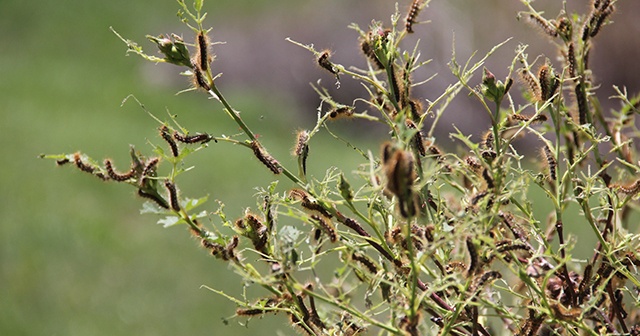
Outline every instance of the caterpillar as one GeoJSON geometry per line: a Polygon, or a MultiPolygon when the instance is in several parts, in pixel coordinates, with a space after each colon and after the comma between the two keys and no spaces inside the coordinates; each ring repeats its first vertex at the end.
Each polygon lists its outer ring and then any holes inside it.
{"type": "Polygon", "coordinates": [[[527,122],[531,121],[531,123],[536,123],[543,122],[548,120],[547,116],[543,114],[539,114],[534,116],[532,116],[521,114],[512,114],[514,115],[510,115],[510,116],[513,120],[527,122]]]}
{"type": "Polygon", "coordinates": [[[322,206],[318,203],[310,199],[308,195],[304,190],[300,189],[293,189],[289,191],[289,195],[292,199],[301,201],[301,206],[307,210],[313,213],[318,213],[324,217],[331,219],[334,216],[322,206]]]}
{"type": "Polygon", "coordinates": [[[177,192],[175,185],[171,181],[167,180],[164,183],[164,184],[169,193],[169,195],[171,207],[174,211],[178,212],[180,211],[180,207],[178,199],[177,192]]]}
{"type": "MultiPolygon", "coordinates": [[[[159,158],[151,158],[145,165],[142,172],[142,177],[153,176],[155,172],[156,167],[159,162],[159,158]]],[[[145,179],[140,179],[142,180],[141,183],[145,179]]]]}
{"type": "Polygon", "coordinates": [[[236,315],[241,316],[252,316],[261,315],[265,313],[266,312],[264,309],[256,308],[252,309],[248,309],[238,308],[236,311],[236,315]]]}
{"type": "Polygon", "coordinates": [[[620,185],[619,184],[618,188],[622,193],[630,195],[634,195],[640,191],[640,180],[636,180],[636,181],[626,186],[620,185]]]}
{"type": "Polygon", "coordinates": [[[193,74],[192,81],[193,79],[193,84],[196,88],[200,88],[208,92],[212,89],[208,82],[204,76],[202,71],[199,67],[195,66],[192,68],[193,74]]]}
{"type": "Polygon", "coordinates": [[[343,106],[335,109],[329,112],[329,119],[332,120],[337,120],[339,119],[352,117],[354,113],[352,107],[348,106],[343,106]]]}
{"type": "Polygon", "coordinates": [[[372,274],[377,274],[378,270],[377,266],[373,263],[373,261],[366,256],[355,252],[353,252],[352,255],[352,259],[360,263],[368,269],[372,274]]]}
{"type": "Polygon", "coordinates": [[[414,0],[410,8],[406,18],[405,21],[406,21],[405,26],[407,33],[413,33],[413,26],[421,8],[421,0],[414,0]]]}
{"type": "Polygon", "coordinates": [[[89,164],[84,163],[82,160],[81,154],[78,152],[74,154],[74,162],[77,167],[78,168],[82,171],[92,174],[93,174],[96,168],[96,167],[93,166],[89,164]]]}
{"type": "Polygon", "coordinates": [[[313,215],[310,217],[317,222],[329,236],[330,241],[333,243],[337,242],[338,236],[334,227],[330,220],[321,216],[313,215]]]}
{"type": "Polygon", "coordinates": [[[107,171],[108,176],[112,179],[116,181],[125,181],[134,177],[135,173],[135,168],[133,167],[126,173],[123,174],[116,172],[112,164],[111,160],[107,159],[104,162],[105,167],[107,171]]]}
{"type": "Polygon", "coordinates": [[[258,159],[261,162],[270,170],[276,175],[281,173],[282,169],[279,164],[279,162],[269,155],[262,147],[258,142],[254,140],[250,144],[251,149],[252,149],[254,154],[258,159]]]}
{"type": "Polygon", "coordinates": [[[412,137],[411,142],[414,147],[421,156],[426,156],[426,150],[424,144],[422,133],[423,132],[419,129],[418,129],[414,122],[410,119],[408,118],[405,123],[407,128],[412,130],[416,130],[416,132],[412,137]]]}
{"type": "Polygon", "coordinates": [[[466,241],[466,245],[469,253],[470,259],[469,266],[467,270],[469,276],[475,273],[479,263],[479,256],[477,252],[476,248],[471,238],[467,238],[466,241]]]}
{"type": "Polygon", "coordinates": [[[568,65],[569,75],[576,80],[576,70],[577,62],[575,54],[575,47],[573,42],[572,42],[568,45],[567,54],[567,61],[568,65]]]}
{"type": "Polygon", "coordinates": [[[206,143],[212,140],[214,138],[208,134],[205,133],[192,135],[185,135],[181,134],[176,131],[174,131],[172,135],[174,139],[180,142],[188,144],[201,143],[206,143]]]}
{"type": "Polygon", "coordinates": [[[337,76],[338,75],[338,71],[333,65],[329,59],[332,53],[328,50],[323,50],[317,60],[318,65],[332,74],[337,76]]]}
{"type": "Polygon", "coordinates": [[[374,64],[377,69],[381,70],[385,68],[384,64],[379,60],[375,54],[375,52],[369,37],[370,37],[371,33],[370,32],[368,36],[361,39],[361,45],[360,43],[361,50],[366,57],[370,60],[370,62],[374,64]]]}
{"type": "Polygon", "coordinates": [[[419,122],[422,116],[423,112],[423,108],[421,102],[417,100],[410,100],[409,103],[411,118],[414,122],[419,122]]]}
{"type": "Polygon", "coordinates": [[[537,101],[541,101],[541,89],[540,84],[533,74],[529,70],[525,69],[521,69],[519,72],[521,80],[526,84],[533,100],[537,101]]]}
{"type": "Polygon", "coordinates": [[[547,164],[549,171],[550,178],[555,181],[557,177],[556,176],[556,171],[557,163],[555,158],[553,155],[553,153],[549,147],[545,145],[542,149],[543,151],[543,155],[545,156],[547,164]]]}
{"type": "Polygon", "coordinates": [[[306,130],[302,130],[297,132],[296,137],[296,142],[295,147],[293,151],[293,155],[295,156],[299,156],[303,155],[304,152],[307,151],[308,147],[307,143],[309,139],[309,134],[306,130]]]}
{"type": "Polygon", "coordinates": [[[543,32],[550,36],[554,38],[558,36],[558,32],[556,27],[552,20],[551,21],[544,18],[537,14],[531,14],[530,13],[529,18],[532,22],[536,24],[541,28],[543,32]]]}
{"type": "Polygon", "coordinates": [[[180,154],[179,153],[178,147],[176,143],[172,137],[170,136],[168,127],[166,125],[162,125],[159,130],[161,137],[167,142],[171,150],[173,156],[176,157],[180,154]]]}
{"type": "Polygon", "coordinates": [[[207,36],[204,31],[199,31],[197,35],[197,57],[201,71],[207,71],[210,63],[211,59],[208,52],[209,46],[209,40],[207,36]]]}
{"type": "Polygon", "coordinates": [[[500,272],[496,271],[488,271],[484,273],[483,273],[476,283],[473,287],[474,291],[480,288],[486,284],[488,282],[493,280],[502,278],[502,276],[500,272]]]}
{"type": "Polygon", "coordinates": [[[164,199],[161,198],[157,195],[148,193],[141,189],[138,190],[138,195],[141,197],[149,199],[153,201],[159,206],[165,209],[169,209],[169,206],[164,199]]]}

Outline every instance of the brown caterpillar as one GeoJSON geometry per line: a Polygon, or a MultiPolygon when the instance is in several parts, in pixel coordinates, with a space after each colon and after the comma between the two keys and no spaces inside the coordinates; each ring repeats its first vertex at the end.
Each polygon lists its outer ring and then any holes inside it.
{"type": "Polygon", "coordinates": [[[353,251],[352,255],[352,259],[358,262],[367,268],[372,274],[377,274],[378,270],[377,266],[366,256],[353,251]]]}
{"type": "Polygon", "coordinates": [[[482,143],[481,143],[485,148],[489,149],[493,149],[494,145],[494,138],[493,131],[491,130],[489,130],[485,132],[482,137],[482,143]]]}
{"type": "Polygon", "coordinates": [[[165,209],[169,209],[169,205],[167,204],[165,200],[154,194],[152,194],[148,193],[141,189],[138,190],[138,195],[141,197],[149,199],[153,201],[159,206],[165,209]]]}
{"type": "Polygon", "coordinates": [[[318,65],[332,74],[337,76],[339,72],[338,71],[333,65],[329,59],[331,55],[331,54],[329,50],[323,50],[317,60],[318,65]]]}
{"type": "Polygon", "coordinates": [[[205,134],[185,135],[181,134],[174,130],[173,134],[173,138],[178,141],[184,143],[188,144],[201,143],[206,143],[212,140],[214,138],[209,135],[210,134],[203,133],[205,134]]]}
{"type": "Polygon", "coordinates": [[[543,32],[550,36],[554,38],[558,36],[558,32],[555,24],[554,24],[552,20],[548,20],[544,18],[537,14],[531,14],[530,13],[529,18],[532,22],[536,24],[541,28],[543,32]]]}
{"type": "Polygon", "coordinates": [[[331,213],[318,203],[310,199],[308,194],[304,190],[295,188],[289,191],[289,195],[292,199],[301,201],[301,206],[307,210],[313,213],[318,213],[322,216],[329,218],[333,217],[331,213]]]}
{"type": "Polygon", "coordinates": [[[585,20],[585,24],[583,27],[582,36],[582,40],[585,41],[590,37],[595,37],[601,29],[602,25],[608,16],[615,10],[615,6],[611,6],[611,0],[604,0],[602,1],[594,1],[593,6],[594,8],[590,15],[588,20],[585,20]]]}
{"type": "Polygon", "coordinates": [[[407,33],[413,33],[413,25],[418,15],[420,10],[421,0],[414,0],[410,8],[406,18],[405,21],[406,21],[405,26],[407,33]]]}
{"type": "Polygon", "coordinates": [[[488,195],[488,191],[486,190],[484,190],[479,192],[472,197],[470,202],[471,202],[472,205],[476,205],[481,199],[488,195]]]}
{"type": "Polygon", "coordinates": [[[267,244],[267,240],[268,238],[266,232],[267,232],[267,228],[258,217],[250,213],[245,215],[245,220],[250,226],[253,233],[250,237],[255,248],[259,251],[265,253],[265,248],[267,244]]]}
{"type": "Polygon", "coordinates": [[[175,157],[179,156],[179,152],[178,147],[176,143],[169,133],[169,129],[166,125],[162,125],[159,130],[161,137],[167,142],[171,150],[173,156],[175,157]]]}
{"type": "Polygon", "coordinates": [[[544,101],[551,97],[551,96],[555,92],[551,92],[551,87],[550,83],[551,75],[551,69],[546,63],[539,68],[538,73],[538,82],[540,85],[540,99],[544,101]]]}
{"type": "Polygon", "coordinates": [[[493,280],[502,278],[502,276],[500,272],[496,271],[488,271],[484,273],[483,273],[476,283],[473,287],[473,291],[474,291],[482,287],[488,282],[493,280]]]}
{"type": "Polygon", "coordinates": [[[80,170],[88,173],[93,174],[96,169],[97,168],[93,166],[82,161],[82,159],[81,154],[78,152],[74,154],[74,162],[77,168],[81,169],[80,170]]]}
{"type": "Polygon", "coordinates": [[[531,123],[537,123],[547,121],[547,116],[543,114],[539,114],[534,116],[525,115],[521,114],[513,114],[509,116],[513,119],[513,120],[527,122],[531,121],[531,123]]]}
{"type": "Polygon", "coordinates": [[[344,106],[336,108],[329,112],[329,119],[332,120],[336,120],[344,118],[349,118],[353,116],[354,112],[352,107],[348,106],[344,106]]]}
{"type": "Polygon", "coordinates": [[[360,44],[362,52],[368,58],[370,62],[374,64],[376,68],[380,70],[385,68],[384,64],[382,64],[375,54],[375,52],[372,45],[371,44],[369,36],[361,39],[361,44],[360,44]]]}
{"type": "Polygon", "coordinates": [[[338,237],[337,233],[333,225],[330,220],[321,216],[313,215],[312,214],[311,219],[315,220],[323,229],[328,235],[331,242],[334,243],[337,241],[338,237]]]}
{"type": "Polygon", "coordinates": [[[412,130],[416,130],[416,133],[412,136],[411,143],[417,151],[421,156],[426,156],[426,150],[424,144],[422,132],[420,129],[418,129],[414,122],[410,119],[406,119],[405,123],[407,128],[412,130]]]}
{"type": "Polygon", "coordinates": [[[177,192],[175,185],[171,181],[167,180],[165,180],[164,184],[169,193],[170,202],[171,206],[174,211],[178,212],[180,211],[180,207],[178,199],[177,192]]]}
{"type": "Polygon", "coordinates": [[[549,171],[550,178],[555,181],[556,179],[556,171],[557,163],[552,151],[549,147],[545,145],[542,149],[543,154],[546,159],[547,164],[549,171]]]}
{"type": "Polygon", "coordinates": [[[212,89],[205,77],[202,71],[199,67],[195,66],[192,68],[193,74],[193,78],[192,76],[193,84],[196,88],[200,88],[208,92],[212,89]]]}
{"type": "Polygon", "coordinates": [[[574,80],[575,82],[577,71],[576,73],[577,66],[577,62],[575,54],[575,47],[573,42],[572,42],[568,44],[567,55],[567,59],[569,74],[574,80]]]}
{"type": "Polygon", "coordinates": [[[486,183],[488,189],[493,189],[494,187],[494,183],[493,179],[490,174],[488,169],[485,168],[483,171],[482,176],[486,183]]]}
{"type": "Polygon", "coordinates": [[[207,36],[204,31],[199,31],[197,35],[197,58],[199,62],[199,66],[202,71],[207,71],[210,63],[211,59],[208,52],[209,46],[209,40],[207,36]]]}
{"type": "Polygon", "coordinates": [[[111,160],[107,159],[104,162],[105,168],[107,171],[108,176],[112,179],[116,181],[125,181],[134,177],[135,175],[135,167],[132,167],[128,172],[123,174],[116,172],[114,168],[113,167],[111,160]]]}
{"type": "Polygon", "coordinates": [[[263,309],[258,308],[248,309],[238,308],[236,311],[236,315],[241,316],[252,316],[261,315],[265,313],[266,311],[263,309]]]}
{"type": "Polygon", "coordinates": [[[155,172],[156,167],[159,162],[159,158],[151,158],[145,165],[143,169],[142,174],[143,177],[148,176],[152,176],[155,172]]]}
{"type": "Polygon", "coordinates": [[[421,102],[418,100],[410,100],[409,103],[411,118],[414,122],[418,122],[421,118],[423,113],[422,109],[423,109],[421,102]]]}
{"type": "Polygon", "coordinates": [[[469,266],[467,270],[467,272],[469,276],[475,273],[479,263],[479,256],[477,252],[476,248],[470,237],[466,239],[466,245],[469,253],[470,259],[469,266]]]}
{"type": "Polygon", "coordinates": [[[282,169],[279,164],[277,160],[276,160],[267,153],[258,142],[254,140],[251,142],[250,146],[254,154],[259,160],[261,162],[276,175],[281,173],[282,169]]]}
{"type": "Polygon", "coordinates": [[[392,65],[393,69],[390,73],[390,84],[393,91],[393,96],[396,102],[401,105],[403,101],[402,96],[403,85],[402,84],[399,80],[396,71],[397,69],[392,65]]]}
{"type": "Polygon", "coordinates": [[[308,147],[307,143],[309,139],[309,133],[305,130],[301,130],[303,131],[298,131],[296,135],[296,142],[295,147],[293,151],[293,155],[296,156],[300,156],[306,151],[308,147]]]}
{"type": "Polygon", "coordinates": [[[633,195],[639,192],[640,190],[640,179],[626,186],[620,185],[617,186],[619,191],[625,194],[629,195],[633,195]]]}
{"type": "Polygon", "coordinates": [[[56,163],[59,167],[60,166],[64,165],[70,162],[70,160],[69,159],[65,157],[65,158],[57,160],[56,159],[56,163]]]}
{"type": "Polygon", "coordinates": [[[533,100],[537,101],[541,101],[541,89],[540,84],[533,74],[529,70],[525,69],[521,69],[519,72],[521,80],[526,84],[530,94],[533,100]]]}

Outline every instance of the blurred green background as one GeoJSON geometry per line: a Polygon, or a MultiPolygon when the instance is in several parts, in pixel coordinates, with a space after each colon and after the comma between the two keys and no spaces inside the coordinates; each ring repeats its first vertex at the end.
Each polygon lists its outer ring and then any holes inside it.
{"type": "MultiPolygon", "coordinates": [[[[121,35],[139,42],[150,54],[156,51],[145,39],[144,34],[188,33],[174,15],[179,7],[174,1],[30,1],[6,0],[0,1],[0,139],[2,146],[0,221],[0,335],[223,335],[254,335],[293,334],[281,318],[253,319],[249,330],[232,321],[227,327],[221,320],[234,314],[235,305],[200,287],[206,285],[238,294],[240,279],[226,270],[226,266],[203,253],[182,227],[162,229],[154,217],[138,215],[141,202],[127,186],[103,183],[83,173],[35,158],[41,153],[68,153],[80,150],[99,160],[110,156],[118,167],[127,167],[129,143],[150,154],[151,148],[146,139],[157,143],[156,124],[133,101],[120,106],[124,98],[132,93],[150,110],[162,118],[168,109],[189,130],[231,134],[238,131],[216,104],[200,94],[173,95],[188,85],[174,66],[148,64],[136,56],[124,57],[125,46],[107,29],[112,25],[121,35]]],[[[345,27],[353,20],[365,28],[372,18],[387,20],[394,6],[388,1],[306,1],[226,0],[205,3],[214,39],[229,42],[216,48],[221,87],[277,158],[287,158],[295,129],[312,126],[319,100],[307,84],[321,77],[328,84],[333,80],[313,66],[310,54],[284,41],[285,36],[336,50],[341,62],[365,62],[357,51],[356,34],[345,27]]],[[[515,22],[514,5],[496,13],[500,1],[486,1],[487,7],[456,0],[445,6],[434,1],[434,9],[424,15],[436,24],[419,27],[428,58],[436,59],[430,72],[440,72],[442,80],[429,83],[425,90],[439,92],[451,79],[446,69],[454,29],[464,55],[477,48],[482,51],[512,35],[525,36],[530,30],[515,22]],[[520,26],[512,31],[485,28],[486,35],[466,22],[477,15],[479,27],[488,25],[486,18],[491,11],[506,22],[500,27],[520,26]]],[[[227,144],[215,144],[191,157],[189,162],[198,168],[180,179],[181,190],[194,198],[205,195],[225,201],[230,218],[239,216],[245,206],[255,206],[253,187],[266,185],[273,177],[250,155],[227,144]]],[[[363,133],[352,141],[371,142],[376,151],[378,135],[363,133]]],[[[312,168],[319,175],[331,164],[319,159],[312,168]]],[[[358,157],[352,153],[340,159],[346,170],[358,157]]],[[[496,75],[507,73],[501,59],[494,61],[496,75]]],[[[623,84],[632,85],[633,71],[622,72],[623,84]]],[[[313,150],[321,154],[336,143],[320,143],[313,150]]],[[[510,44],[501,57],[511,58],[515,44],[510,44]]],[[[628,55],[638,49],[618,51],[614,47],[607,52],[628,55]]],[[[550,47],[541,43],[533,54],[550,47]]],[[[626,35],[638,27],[628,24],[626,35]]]]}

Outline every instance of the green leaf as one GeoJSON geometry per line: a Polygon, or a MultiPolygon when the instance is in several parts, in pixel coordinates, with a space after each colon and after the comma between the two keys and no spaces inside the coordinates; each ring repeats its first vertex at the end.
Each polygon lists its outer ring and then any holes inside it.
{"type": "Polygon", "coordinates": [[[157,224],[161,224],[165,228],[180,224],[185,224],[186,222],[182,219],[180,217],[174,216],[168,216],[164,218],[159,220],[158,220],[157,224]]]}
{"type": "Polygon", "coordinates": [[[198,199],[191,199],[187,198],[183,201],[181,203],[182,208],[186,211],[188,212],[193,209],[205,203],[208,199],[208,195],[198,199]]]}
{"type": "Polygon", "coordinates": [[[201,12],[203,4],[203,0],[195,0],[194,3],[194,8],[195,8],[197,12],[201,12]]]}
{"type": "Polygon", "coordinates": [[[166,209],[164,209],[159,206],[155,203],[150,201],[146,201],[143,205],[141,211],[140,209],[140,214],[164,214],[166,213],[166,209]]]}

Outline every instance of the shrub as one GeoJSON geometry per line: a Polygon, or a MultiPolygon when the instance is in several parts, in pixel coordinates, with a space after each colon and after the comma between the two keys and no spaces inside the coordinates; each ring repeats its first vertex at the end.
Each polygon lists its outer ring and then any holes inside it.
{"type": "Polygon", "coordinates": [[[193,89],[210,96],[241,129],[241,134],[224,137],[222,129],[207,133],[191,132],[171,118],[165,122],[150,114],[158,124],[159,143],[148,156],[132,148],[129,170],[122,172],[109,160],[100,163],[83,153],[44,156],[107,181],[131,185],[144,200],[143,212],[158,215],[163,226],[184,225],[206,251],[230,266],[248,286],[262,288],[263,296],[235,298],[215,289],[210,289],[237,304],[236,318],[243,319],[283,313],[300,334],[354,335],[364,333],[409,334],[519,334],[639,334],[638,309],[638,236],[630,224],[640,183],[634,176],[640,169],[632,139],[639,133],[634,121],[640,105],[640,96],[629,97],[625,89],[614,87],[622,107],[606,115],[600,104],[588,59],[593,40],[608,23],[616,1],[594,0],[586,14],[560,13],[556,19],[547,19],[525,0],[519,17],[529,21],[557,46],[561,62],[538,57],[531,61],[524,45],[518,45],[506,79],[500,80],[483,66],[487,58],[509,40],[490,49],[482,59],[459,61],[454,50],[449,66],[456,79],[433,102],[413,96],[413,88],[427,81],[415,82],[412,74],[426,63],[418,47],[403,49],[428,1],[414,0],[406,14],[394,13],[389,23],[375,21],[364,30],[354,24],[368,68],[358,69],[333,62],[331,52],[291,40],[314,55],[318,66],[339,81],[354,80],[366,88],[367,95],[348,102],[335,100],[323,86],[313,86],[322,100],[315,126],[297,132],[292,144],[297,167],[286,167],[272,155],[218,88],[202,0],[189,5],[179,0],[181,17],[194,33],[193,44],[174,34],[147,37],[158,47],[161,57],[147,55],[139,45],[120,36],[130,51],[149,61],[176,64],[193,80],[193,89]],[[189,170],[185,163],[189,156],[206,148],[211,141],[234,145],[259,161],[276,177],[260,186],[257,205],[233,220],[225,213],[222,201],[214,212],[198,210],[208,198],[191,198],[179,186],[178,177],[189,170]],[[477,113],[486,113],[492,123],[479,141],[457,130],[449,136],[460,146],[455,150],[444,150],[434,132],[452,100],[461,92],[477,98],[477,113]],[[330,167],[322,177],[307,175],[307,158],[316,154],[328,160],[342,157],[338,146],[333,153],[313,153],[314,136],[325,131],[362,155],[362,162],[355,174],[330,167]],[[339,119],[383,125],[388,131],[388,141],[362,148],[353,145],[326,127],[339,119]],[[588,234],[597,237],[597,245],[588,261],[574,258],[573,247],[588,234]],[[542,191],[553,210],[545,219],[533,214],[537,207],[530,195],[542,191]],[[512,144],[526,134],[534,150],[520,153],[512,144]],[[521,83],[523,103],[514,102],[514,77],[521,83]],[[586,228],[584,233],[569,232],[568,221],[586,228]],[[170,167],[167,175],[158,174],[160,164],[170,167]],[[525,164],[538,154],[540,166],[525,164]],[[581,210],[578,215],[567,210],[574,205],[581,210]]]}

